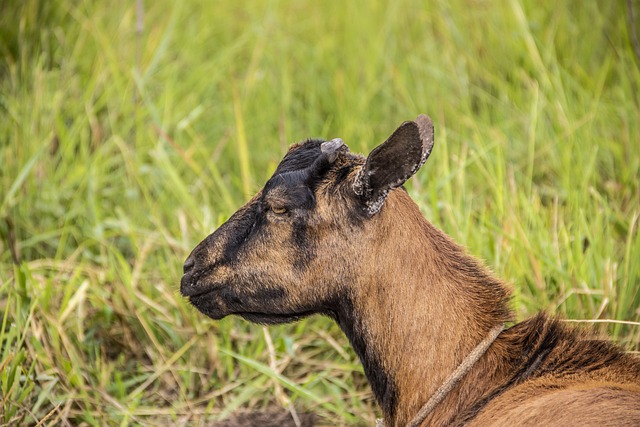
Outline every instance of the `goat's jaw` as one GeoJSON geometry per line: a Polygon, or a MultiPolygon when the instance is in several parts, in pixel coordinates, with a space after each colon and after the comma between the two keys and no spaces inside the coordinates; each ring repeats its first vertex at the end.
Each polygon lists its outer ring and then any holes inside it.
{"type": "Polygon", "coordinates": [[[236,307],[231,310],[220,295],[216,295],[216,289],[209,292],[189,297],[190,303],[201,312],[214,320],[219,320],[229,315],[237,315],[251,322],[259,324],[270,325],[289,323],[296,321],[314,314],[314,311],[289,312],[275,312],[245,311],[236,307]]]}
{"type": "Polygon", "coordinates": [[[315,313],[310,311],[309,312],[293,313],[256,313],[258,312],[233,313],[251,322],[259,324],[270,325],[289,323],[300,320],[315,313]]]}
{"type": "Polygon", "coordinates": [[[214,283],[204,283],[197,279],[195,285],[190,285],[190,277],[184,277],[187,286],[181,288],[182,295],[188,298],[190,303],[202,313],[215,320],[219,320],[229,315],[237,315],[251,322],[261,324],[280,324],[293,322],[317,313],[319,310],[289,307],[285,304],[279,304],[285,299],[285,292],[279,288],[269,288],[265,286],[255,287],[253,291],[247,292],[248,286],[240,286],[245,290],[240,293],[234,291],[237,285],[214,283]]]}

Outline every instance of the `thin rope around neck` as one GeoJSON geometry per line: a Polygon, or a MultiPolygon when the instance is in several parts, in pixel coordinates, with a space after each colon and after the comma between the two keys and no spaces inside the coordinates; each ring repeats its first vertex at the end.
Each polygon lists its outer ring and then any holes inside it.
{"type": "MultiPolygon", "coordinates": [[[[498,336],[504,329],[504,323],[491,329],[485,339],[475,347],[449,376],[427,402],[407,425],[406,427],[418,427],[433,410],[446,396],[454,387],[470,370],[474,365],[485,353],[498,336]]],[[[384,422],[381,420],[376,420],[376,427],[384,427],[384,422]]]]}
{"type": "Polygon", "coordinates": [[[492,328],[487,337],[477,346],[472,350],[456,369],[451,374],[424,406],[420,410],[413,419],[412,421],[407,424],[407,427],[418,427],[430,413],[445,397],[453,388],[470,370],[477,361],[481,358],[498,336],[504,329],[504,324],[492,328]]]}

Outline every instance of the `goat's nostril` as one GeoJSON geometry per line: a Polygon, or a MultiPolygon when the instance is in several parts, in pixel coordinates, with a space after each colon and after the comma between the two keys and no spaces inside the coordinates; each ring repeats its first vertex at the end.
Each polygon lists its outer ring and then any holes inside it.
{"type": "Polygon", "coordinates": [[[186,274],[191,270],[192,270],[195,265],[195,259],[191,256],[189,256],[186,260],[183,266],[183,273],[186,274]]]}

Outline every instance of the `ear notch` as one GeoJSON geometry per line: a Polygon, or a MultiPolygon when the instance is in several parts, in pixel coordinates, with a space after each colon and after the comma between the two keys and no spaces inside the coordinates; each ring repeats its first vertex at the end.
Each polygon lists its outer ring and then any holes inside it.
{"type": "Polygon", "coordinates": [[[374,215],[380,210],[389,192],[402,185],[425,163],[434,145],[434,130],[432,120],[427,116],[422,114],[414,121],[407,121],[400,125],[386,141],[374,149],[368,156],[365,164],[356,177],[353,187],[354,192],[360,196],[369,215],[374,215]]]}

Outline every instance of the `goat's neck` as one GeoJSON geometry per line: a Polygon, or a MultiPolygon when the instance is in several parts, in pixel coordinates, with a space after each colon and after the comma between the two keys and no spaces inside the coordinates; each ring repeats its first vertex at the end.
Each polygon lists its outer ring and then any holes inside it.
{"type": "MultiPolygon", "coordinates": [[[[348,306],[339,317],[339,322],[352,343],[362,362],[388,426],[404,426],[474,347],[480,343],[491,328],[506,321],[511,316],[506,305],[508,292],[503,284],[493,277],[479,262],[465,254],[463,250],[425,220],[411,200],[395,201],[397,210],[402,206],[405,221],[392,227],[383,227],[384,233],[372,240],[372,256],[369,273],[361,276],[348,299],[348,306]]],[[[465,393],[461,386],[435,409],[428,419],[445,421],[457,411],[465,393]],[[449,404],[446,400],[455,400],[456,404],[449,404]]],[[[390,198],[387,203],[394,203],[395,198],[390,198]]]]}

